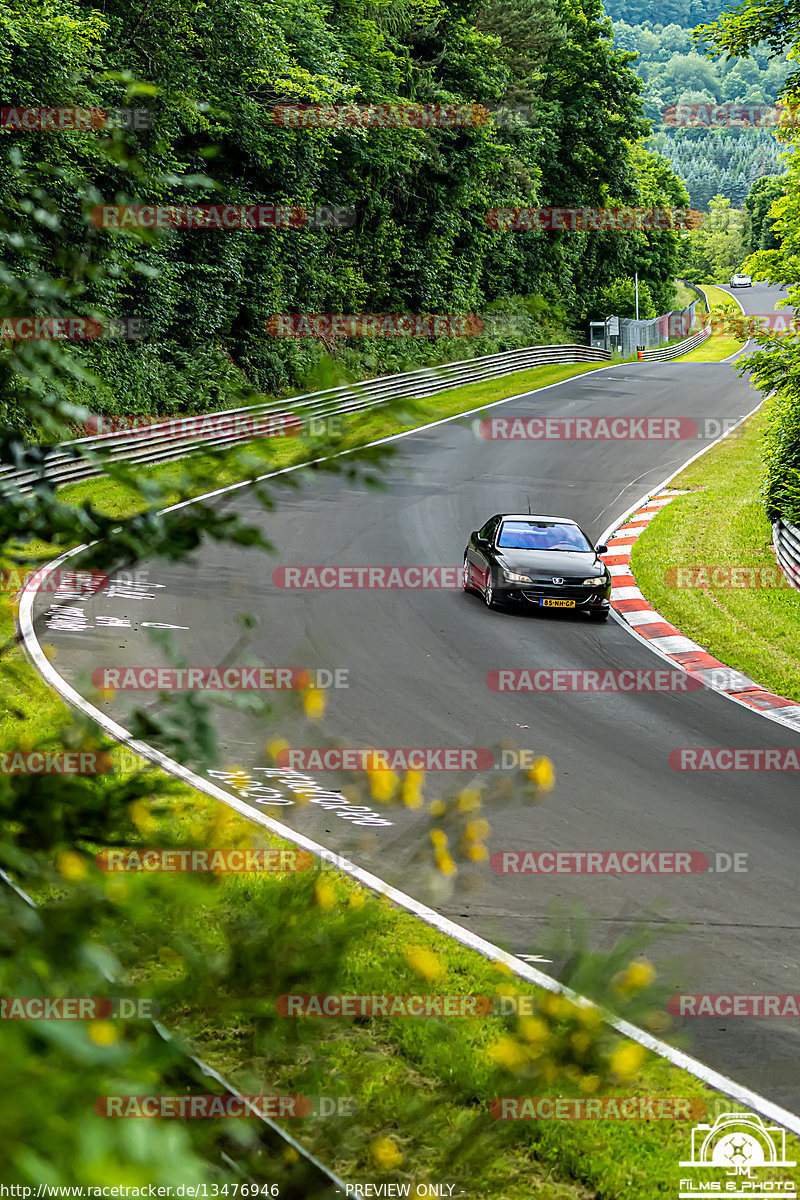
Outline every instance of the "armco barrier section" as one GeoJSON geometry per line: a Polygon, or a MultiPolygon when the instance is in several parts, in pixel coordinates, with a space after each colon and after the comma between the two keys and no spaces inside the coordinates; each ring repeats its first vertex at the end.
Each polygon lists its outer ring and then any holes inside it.
{"type": "Polygon", "coordinates": [[[669,360],[679,357],[695,348],[707,339],[711,334],[712,330],[708,327],[674,345],[652,350],[638,351],[638,360],[669,360]]]}
{"type": "Polygon", "coordinates": [[[255,419],[291,415],[301,420],[361,412],[396,399],[428,397],[438,392],[499,377],[538,366],[606,361],[612,357],[607,350],[574,344],[531,347],[424,368],[252,406],[189,417],[175,417],[132,430],[124,430],[60,443],[45,453],[43,465],[18,467],[7,465],[0,467],[0,490],[16,489],[27,494],[43,479],[58,486],[104,475],[106,461],[141,466],[176,460],[200,452],[223,449],[254,440],[259,434],[253,427],[255,419]],[[206,421],[213,422],[217,431],[212,437],[192,430],[190,422],[199,427],[206,421]]]}
{"type": "Polygon", "coordinates": [[[777,561],[788,581],[795,588],[800,590],[800,529],[786,522],[780,518],[772,525],[773,535],[773,545],[777,561]]]}

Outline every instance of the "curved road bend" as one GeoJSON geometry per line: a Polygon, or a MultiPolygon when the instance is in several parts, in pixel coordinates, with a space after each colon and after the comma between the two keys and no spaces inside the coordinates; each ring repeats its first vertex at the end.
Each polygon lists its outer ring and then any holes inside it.
{"type": "MultiPolygon", "coordinates": [[[[485,685],[494,668],[653,668],[666,665],[613,620],[600,626],[570,616],[489,613],[478,598],[443,590],[289,592],[273,585],[272,571],[282,565],[460,565],[466,536],[495,512],[527,509],[571,515],[595,537],[707,441],[484,441],[466,423],[453,421],[401,439],[382,493],[332,477],[310,479],[297,495],[274,480],[280,508],[268,516],[243,488],[217,500],[268,530],[278,557],[208,543],[181,565],[144,561],[149,583],[141,595],[105,593],[69,604],[75,612],[53,624],[46,595],[36,603],[39,637],[57,647],[57,665],[67,681],[87,692],[94,667],[157,664],[164,660],[148,638],[148,622],[172,626],[175,647],[192,666],[253,662],[282,666],[347,668],[351,687],[331,694],[326,728],[352,745],[485,747],[509,737],[553,758],[558,783],[543,806],[486,806],[492,826],[490,850],[674,850],[747,854],[747,872],[673,876],[505,875],[475,868],[474,888],[438,905],[443,913],[518,953],[536,953],[553,900],[579,905],[592,916],[594,944],[610,947],[630,922],[650,926],[663,980],[672,990],[693,993],[800,993],[797,776],[789,772],[680,772],[669,766],[669,753],[677,747],[800,747],[800,736],[714,693],[498,694],[485,685]],[[237,617],[242,611],[258,615],[258,625],[245,636],[237,617]],[[683,929],[669,938],[657,937],[675,920],[683,929]]],[[[728,364],[640,363],[585,375],[495,409],[498,415],[689,417],[699,422],[740,418],[759,398],[728,364]]],[[[800,1085],[795,1067],[800,1050],[797,1019],[678,1019],[668,1036],[716,1068],[800,1113],[800,1085]]],[[[316,805],[275,805],[264,789],[250,801],[428,903],[411,860],[421,841],[419,811],[391,811],[391,826],[359,827],[316,805]]],[[[263,766],[264,724],[241,710],[220,707],[217,713],[221,765],[263,766]]],[[[785,293],[759,286],[737,293],[749,312],[769,312],[785,293]]],[[[106,708],[121,723],[132,706],[153,704],[152,693],[117,692],[106,708]]],[[[475,777],[438,772],[426,777],[428,794],[440,794],[475,777]]],[[[289,721],[283,727],[295,746],[310,744],[289,721]]],[[[326,787],[342,787],[341,776],[319,774],[326,787]]]]}

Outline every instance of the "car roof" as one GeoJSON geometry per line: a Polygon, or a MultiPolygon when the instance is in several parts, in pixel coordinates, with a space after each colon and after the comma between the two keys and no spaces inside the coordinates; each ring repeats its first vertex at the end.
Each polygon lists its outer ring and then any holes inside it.
{"type": "Polygon", "coordinates": [[[541,520],[572,525],[577,525],[577,522],[569,518],[542,514],[524,513],[526,514],[500,514],[500,518],[504,521],[510,520],[521,521],[534,521],[541,520]]]}

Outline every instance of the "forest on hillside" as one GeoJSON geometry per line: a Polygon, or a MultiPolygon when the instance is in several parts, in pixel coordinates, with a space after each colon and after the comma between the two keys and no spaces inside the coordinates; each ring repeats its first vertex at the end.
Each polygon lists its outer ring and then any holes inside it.
{"type": "MultiPolygon", "coordinates": [[[[784,54],[773,55],[765,45],[754,47],[749,58],[709,58],[702,54],[683,18],[670,17],[668,24],[659,23],[666,15],[661,5],[619,5],[609,0],[605,6],[612,17],[616,45],[639,56],[633,67],[645,84],[645,114],[653,123],[654,136],[648,147],[665,157],[687,187],[693,207],[708,212],[712,196],[723,195],[739,210],[756,179],[785,173],[785,164],[772,127],[674,128],[664,122],[664,111],[671,105],[774,105],[792,69],[784,54]],[[628,15],[615,18],[623,6],[628,15]]],[[[693,13],[698,22],[714,19],[722,6],[714,4],[707,13],[693,13]]]]}

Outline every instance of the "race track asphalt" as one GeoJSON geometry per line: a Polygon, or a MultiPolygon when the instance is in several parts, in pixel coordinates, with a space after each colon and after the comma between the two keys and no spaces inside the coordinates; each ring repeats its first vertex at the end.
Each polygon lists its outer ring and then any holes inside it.
{"type": "MultiPolygon", "coordinates": [[[[527,510],[571,516],[594,537],[709,441],[487,441],[475,435],[470,420],[445,422],[397,440],[382,492],[337,476],[306,473],[300,492],[272,480],[278,509],[266,514],[246,487],[216,500],[266,530],[276,554],[206,543],[181,565],[143,561],[145,587],[70,602],[72,620],[53,619],[52,597],[37,601],[38,636],[57,650],[56,666],[66,680],[89,694],[91,669],[166,662],[146,623],[173,626],[174,646],[189,666],[247,663],[348,670],[349,688],[329,692],[325,730],[355,746],[489,747],[509,738],[553,759],[557,784],[542,805],[492,797],[499,770],[485,775],[490,850],[672,850],[747,854],[747,871],[687,875],[505,875],[477,865],[457,893],[432,901],[415,857],[427,836],[427,817],[405,807],[381,814],[391,825],[358,827],[318,805],[271,804],[265,791],[249,800],[477,932],[519,954],[540,954],[553,903],[577,907],[589,918],[591,944],[609,948],[628,927],[648,928],[662,980],[673,993],[800,993],[798,873],[798,775],[791,772],[684,772],[668,765],[676,747],[800,747],[798,735],[706,689],[690,693],[500,694],[489,689],[485,678],[494,668],[657,668],[666,665],[613,620],[597,626],[574,616],[489,612],[478,597],[451,590],[287,590],[274,586],[271,573],[284,565],[460,565],[467,536],[495,512],[527,510]],[[252,629],[243,628],[241,613],[257,618],[252,629]]],[[[653,363],[630,363],[579,377],[495,408],[501,416],[688,417],[699,423],[739,419],[760,399],[730,364],[653,363]]],[[[706,1018],[678,1020],[663,1037],[795,1112],[800,1112],[798,1019],[706,1018]]],[[[298,745],[313,745],[293,717],[277,714],[271,723],[239,707],[215,707],[220,765],[252,769],[267,762],[263,746],[277,728],[298,745]]],[[[132,706],[156,707],[153,694],[118,692],[101,706],[122,724],[132,706]]],[[[749,312],[770,312],[782,293],[759,285],[736,293],[749,312]]],[[[425,779],[429,795],[443,795],[475,777],[438,771],[425,779]]],[[[343,777],[320,773],[323,784],[339,789],[343,777]]]]}

